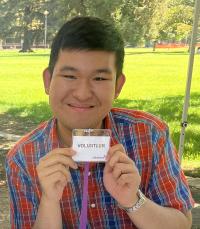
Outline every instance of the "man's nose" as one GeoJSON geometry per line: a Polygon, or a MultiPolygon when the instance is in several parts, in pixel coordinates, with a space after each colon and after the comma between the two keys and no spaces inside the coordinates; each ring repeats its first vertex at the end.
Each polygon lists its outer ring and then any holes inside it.
{"type": "Polygon", "coordinates": [[[90,82],[85,80],[84,81],[80,81],[76,86],[73,91],[73,96],[79,100],[85,101],[91,98],[92,98],[93,94],[92,86],[90,82]]]}

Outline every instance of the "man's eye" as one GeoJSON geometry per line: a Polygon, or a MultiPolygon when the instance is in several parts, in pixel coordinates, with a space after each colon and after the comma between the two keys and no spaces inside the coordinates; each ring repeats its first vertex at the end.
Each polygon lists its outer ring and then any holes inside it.
{"type": "Polygon", "coordinates": [[[70,80],[75,79],[76,79],[76,77],[72,75],[63,75],[63,77],[67,79],[72,79],[70,80]]]}
{"type": "Polygon", "coordinates": [[[97,81],[101,81],[108,80],[106,78],[102,77],[95,77],[95,80],[97,81]]]}

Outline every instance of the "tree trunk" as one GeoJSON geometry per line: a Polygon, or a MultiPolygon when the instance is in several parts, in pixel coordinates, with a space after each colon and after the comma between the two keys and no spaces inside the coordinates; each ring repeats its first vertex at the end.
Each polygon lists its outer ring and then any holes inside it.
{"type": "Polygon", "coordinates": [[[30,15],[31,11],[31,7],[29,5],[25,7],[24,12],[24,20],[25,24],[24,31],[24,38],[22,46],[22,49],[18,52],[33,52],[32,48],[31,50],[32,36],[32,31],[28,29],[28,26],[31,22],[30,15]]]}
{"type": "Polygon", "coordinates": [[[22,49],[18,52],[33,52],[33,50],[31,48],[31,39],[32,41],[31,37],[32,35],[31,31],[29,31],[25,29],[24,34],[24,38],[22,46],[22,49]]]}
{"type": "Polygon", "coordinates": [[[156,43],[158,42],[154,41],[153,42],[153,51],[157,50],[156,49],[156,43]]]}

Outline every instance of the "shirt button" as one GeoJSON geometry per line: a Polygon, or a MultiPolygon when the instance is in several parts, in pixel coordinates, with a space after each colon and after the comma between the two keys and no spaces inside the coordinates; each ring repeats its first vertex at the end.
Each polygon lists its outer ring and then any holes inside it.
{"type": "Polygon", "coordinates": [[[97,206],[93,203],[89,206],[91,206],[91,208],[95,208],[97,206]]]}

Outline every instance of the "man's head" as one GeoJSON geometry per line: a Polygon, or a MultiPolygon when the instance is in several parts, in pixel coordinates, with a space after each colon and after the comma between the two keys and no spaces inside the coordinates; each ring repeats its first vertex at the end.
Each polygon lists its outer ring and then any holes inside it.
{"type": "Polygon", "coordinates": [[[78,50],[99,51],[103,51],[114,52],[116,56],[116,63],[117,77],[122,73],[124,58],[124,43],[122,38],[120,34],[114,26],[101,19],[93,17],[76,17],[69,21],[64,24],[59,31],[56,36],[52,44],[50,59],[49,64],[49,70],[52,75],[53,73],[54,67],[57,61],[59,53],[62,50],[68,49],[69,50],[78,50]]]}
{"type": "Polygon", "coordinates": [[[43,75],[45,90],[49,96],[49,100],[52,111],[58,122],[58,131],[61,137],[64,137],[64,142],[71,137],[71,129],[82,128],[102,128],[104,119],[112,107],[113,100],[118,97],[125,81],[125,77],[122,73],[122,69],[124,54],[123,42],[119,34],[112,26],[101,20],[96,18],[80,17],[71,20],[64,25],[58,33],[53,43],[50,60],[49,67],[45,69],[43,75]]]}

